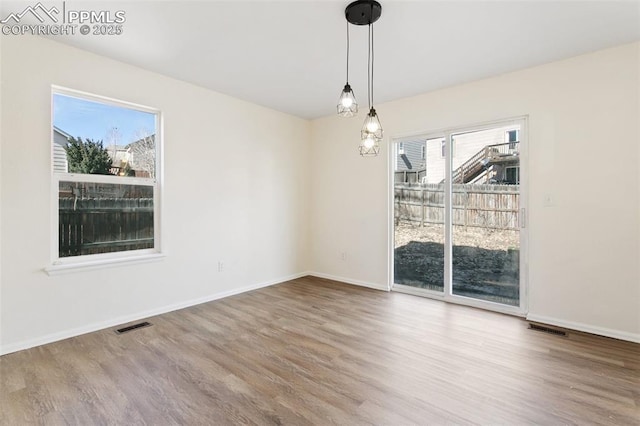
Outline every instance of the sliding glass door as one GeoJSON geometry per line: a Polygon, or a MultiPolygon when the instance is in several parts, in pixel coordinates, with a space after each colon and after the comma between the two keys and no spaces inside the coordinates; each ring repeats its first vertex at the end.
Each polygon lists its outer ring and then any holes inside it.
{"type": "Polygon", "coordinates": [[[434,135],[396,140],[393,156],[393,286],[395,290],[444,299],[507,312],[520,313],[524,310],[523,296],[524,292],[522,244],[524,240],[523,165],[523,141],[525,121],[524,119],[462,129],[455,129],[434,135]]]}

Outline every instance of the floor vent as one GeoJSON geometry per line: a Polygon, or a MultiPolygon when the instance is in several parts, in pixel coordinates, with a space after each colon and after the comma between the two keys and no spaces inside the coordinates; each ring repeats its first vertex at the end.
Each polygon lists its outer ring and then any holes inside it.
{"type": "Polygon", "coordinates": [[[138,329],[150,326],[153,324],[146,322],[147,321],[135,324],[115,330],[116,334],[122,334],[138,329]]]}
{"type": "Polygon", "coordinates": [[[535,324],[529,324],[529,329],[536,331],[544,332],[550,334],[561,336],[567,336],[566,332],[565,332],[561,330],[544,326],[535,324]]]}

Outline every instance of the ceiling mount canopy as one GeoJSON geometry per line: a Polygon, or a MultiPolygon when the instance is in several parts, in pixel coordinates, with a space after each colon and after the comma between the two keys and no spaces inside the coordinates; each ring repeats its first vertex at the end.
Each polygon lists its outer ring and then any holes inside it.
{"type": "Polygon", "coordinates": [[[348,22],[355,25],[369,25],[375,22],[380,18],[382,9],[380,3],[374,0],[358,0],[351,3],[345,8],[345,16],[348,22]]]}

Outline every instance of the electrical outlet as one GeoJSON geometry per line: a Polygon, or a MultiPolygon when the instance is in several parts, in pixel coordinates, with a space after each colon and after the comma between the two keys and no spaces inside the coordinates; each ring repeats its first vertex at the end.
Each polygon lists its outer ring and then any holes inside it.
{"type": "Polygon", "coordinates": [[[348,261],[347,260],[347,253],[345,252],[341,252],[340,255],[340,260],[344,262],[348,261]]]}
{"type": "Polygon", "coordinates": [[[551,207],[555,205],[555,203],[553,195],[549,193],[547,193],[546,195],[545,193],[543,204],[546,207],[551,207]]]}
{"type": "Polygon", "coordinates": [[[223,272],[224,270],[224,263],[222,261],[218,261],[218,272],[223,272]]]}

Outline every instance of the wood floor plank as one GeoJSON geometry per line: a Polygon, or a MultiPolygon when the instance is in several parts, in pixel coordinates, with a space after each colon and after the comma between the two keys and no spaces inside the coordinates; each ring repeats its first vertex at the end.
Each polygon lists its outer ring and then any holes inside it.
{"type": "Polygon", "coordinates": [[[312,277],[304,278],[147,319],[154,325],[121,335],[105,330],[0,357],[0,425],[46,424],[189,425],[281,425],[572,424],[640,425],[640,345],[571,331],[566,338],[530,330],[522,319],[397,293],[386,293],[312,277]]]}

